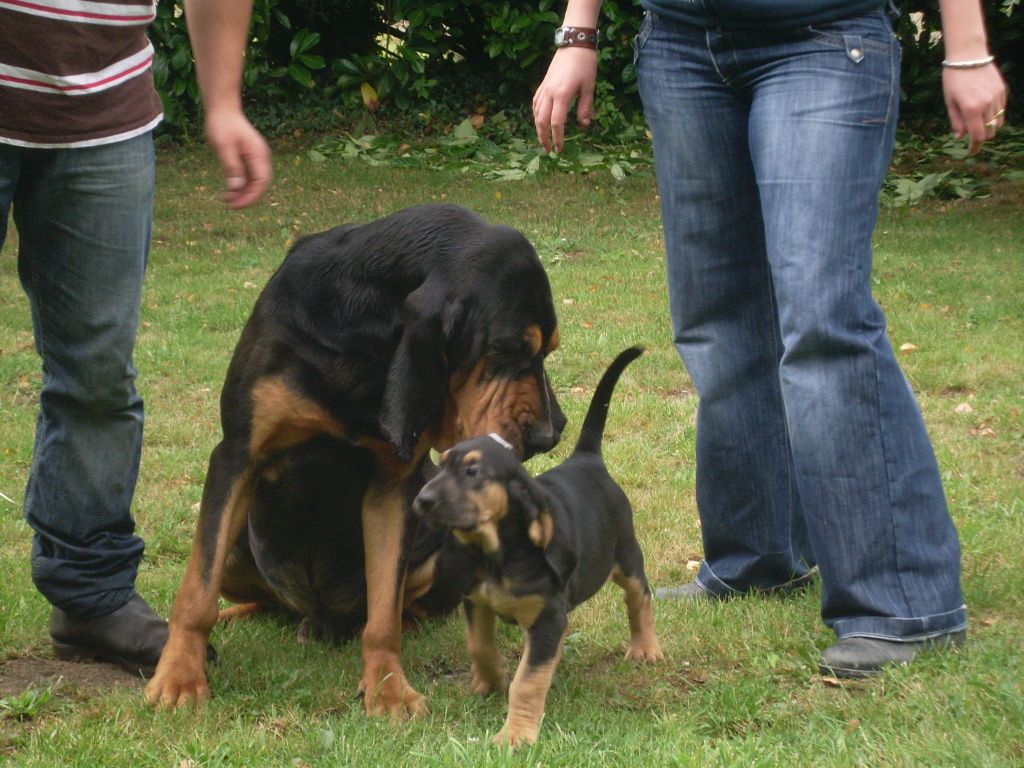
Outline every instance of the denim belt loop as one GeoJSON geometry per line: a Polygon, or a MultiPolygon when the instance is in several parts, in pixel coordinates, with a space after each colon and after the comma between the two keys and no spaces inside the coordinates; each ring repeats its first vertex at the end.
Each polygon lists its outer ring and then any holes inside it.
{"type": "Polygon", "coordinates": [[[855,64],[859,64],[863,60],[865,55],[862,37],[859,35],[848,35],[843,35],[845,48],[848,56],[855,64]]]}

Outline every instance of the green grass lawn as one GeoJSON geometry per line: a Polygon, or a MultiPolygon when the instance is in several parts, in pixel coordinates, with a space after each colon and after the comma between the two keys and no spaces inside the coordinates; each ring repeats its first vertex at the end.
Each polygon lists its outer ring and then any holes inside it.
{"type": "MultiPolygon", "coordinates": [[[[884,211],[876,236],[875,290],[889,317],[891,338],[925,413],[962,539],[964,588],[971,619],[968,645],[958,653],[934,655],[870,682],[838,683],[817,675],[817,654],[834,639],[818,618],[819,589],[787,599],[748,599],[688,607],[656,603],[657,626],[668,662],[653,668],[623,662],[628,632],[621,592],[611,584],[572,615],[566,652],[550,693],[539,745],[508,755],[489,743],[504,720],[504,701],[471,697],[461,618],[453,616],[405,637],[402,659],[410,681],[431,700],[431,716],[405,724],[366,718],[355,693],[359,670],[358,645],[298,644],[294,625],[266,616],[214,628],[220,661],[209,670],[214,697],[201,713],[151,711],[137,689],[54,683],[0,700],[0,762],[18,766],[245,767],[514,765],[575,766],[1001,766],[1024,765],[1024,671],[1019,639],[1024,634],[1024,218],[1020,184],[999,187],[992,199],[884,211]]],[[[605,446],[607,463],[632,499],[652,583],[685,581],[702,548],[694,498],[694,391],[671,344],[656,191],[650,176],[558,175],[508,184],[456,172],[373,167],[359,162],[311,162],[304,152],[281,151],[269,200],[247,212],[226,212],[216,199],[219,177],[207,154],[163,153],[160,158],[156,223],[136,360],[147,408],[146,442],[134,513],[147,544],[138,589],[166,614],[187,558],[209,452],[219,439],[218,395],[231,350],[260,289],[296,235],[376,217],[413,203],[442,200],[467,205],[493,221],[517,226],[533,241],[550,275],[560,319],[561,345],[548,368],[570,422],[564,444],[529,465],[538,472],[566,456],[601,370],[625,346],[644,343],[649,352],[625,372],[611,409],[605,446]]],[[[30,534],[19,509],[30,458],[39,377],[25,300],[16,275],[16,237],[12,231],[0,262],[0,660],[48,658],[47,605],[31,584],[28,565],[30,534]]],[[[502,628],[498,644],[514,659],[523,647],[518,631],[502,628]]]]}

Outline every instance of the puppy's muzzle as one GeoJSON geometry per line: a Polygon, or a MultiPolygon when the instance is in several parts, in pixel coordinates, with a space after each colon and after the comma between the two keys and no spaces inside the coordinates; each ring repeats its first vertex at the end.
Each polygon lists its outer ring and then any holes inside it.
{"type": "Polygon", "coordinates": [[[439,493],[427,484],[418,494],[415,498],[412,505],[413,512],[420,517],[432,521],[436,514],[441,501],[439,493]]]}
{"type": "Polygon", "coordinates": [[[424,520],[438,526],[460,529],[473,529],[477,523],[477,516],[474,511],[465,509],[465,505],[461,505],[452,500],[445,490],[433,481],[422,488],[412,503],[412,509],[415,514],[424,520]]]}

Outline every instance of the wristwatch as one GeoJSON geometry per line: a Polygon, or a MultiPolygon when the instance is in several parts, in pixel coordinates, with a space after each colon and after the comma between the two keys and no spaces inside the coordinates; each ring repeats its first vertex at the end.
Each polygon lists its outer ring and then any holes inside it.
{"type": "Polygon", "coordinates": [[[554,40],[555,47],[575,47],[596,50],[598,45],[599,31],[593,28],[569,26],[563,26],[555,29],[554,40]]]}

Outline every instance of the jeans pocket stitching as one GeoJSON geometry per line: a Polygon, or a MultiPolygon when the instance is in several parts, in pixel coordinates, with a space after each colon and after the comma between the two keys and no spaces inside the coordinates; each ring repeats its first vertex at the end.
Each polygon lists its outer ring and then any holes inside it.
{"type": "MultiPolygon", "coordinates": [[[[838,50],[846,50],[846,44],[844,35],[830,32],[826,32],[810,27],[811,36],[810,39],[814,41],[838,50]]],[[[884,42],[880,40],[868,37],[860,33],[859,36],[863,44],[863,48],[867,51],[886,54],[890,53],[894,47],[892,42],[884,42]]]]}

